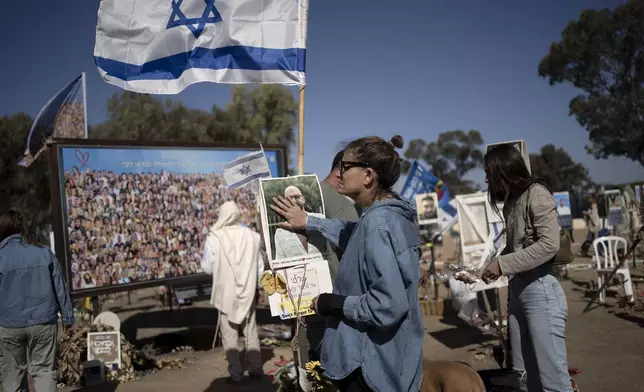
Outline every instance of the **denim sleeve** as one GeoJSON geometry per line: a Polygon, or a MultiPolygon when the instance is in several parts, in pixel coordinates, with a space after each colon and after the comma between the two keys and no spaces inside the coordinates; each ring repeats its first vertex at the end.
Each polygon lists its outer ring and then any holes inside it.
{"type": "Polygon", "coordinates": [[[52,273],[52,281],[62,317],[63,325],[73,325],[75,322],[70,296],[63,278],[62,269],[61,271],[60,265],[55,256],[50,250],[49,252],[52,264],[51,275],[52,273]]]}
{"type": "MultiPolygon", "coordinates": [[[[346,318],[360,325],[382,329],[388,328],[399,322],[407,313],[410,307],[407,296],[407,292],[399,266],[400,262],[395,254],[390,234],[384,229],[378,229],[366,237],[367,244],[365,246],[366,252],[365,257],[370,273],[371,282],[365,294],[358,296],[348,296],[344,301],[343,313],[346,318]]],[[[404,251],[403,255],[410,254],[404,251]]]]}
{"type": "Polygon", "coordinates": [[[343,250],[345,249],[351,235],[357,223],[353,221],[346,221],[342,220],[321,218],[309,215],[307,218],[306,231],[317,231],[335,246],[343,250]]]}

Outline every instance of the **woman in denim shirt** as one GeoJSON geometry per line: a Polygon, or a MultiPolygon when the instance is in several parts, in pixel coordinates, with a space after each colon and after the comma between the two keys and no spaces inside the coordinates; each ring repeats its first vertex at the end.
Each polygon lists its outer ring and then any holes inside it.
{"type": "Polygon", "coordinates": [[[67,334],[71,333],[75,321],[70,296],[59,263],[50,249],[29,244],[22,235],[24,226],[22,214],[14,210],[0,213],[0,359],[0,372],[2,376],[2,384],[5,392],[28,391],[27,380],[27,373],[33,377],[34,391],[56,391],[56,374],[55,367],[58,338],[58,312],[62,314],[62,323],[67,334]]]}
{"type": "Polygon", "coordinates": [[[341,162],[341,182],[338,191],[354,200],[363,211],[358,223],[307,216],[304,212],[282,197],[274,199],[273,209],[288,220],[282,227],[291,230],[317,231],[326,237],[330,242],[344,251],[337,274],[332,294],[321,294],[312,305],[320,316],[327,318],[327,328],[322,342],[321,361],[326,375],[336,381],[339,391],[415,392],[419,390],[422,374],[423,342],[424,328],[419,306],[417,291],[419,280],[420,239],[415,210],[411,205],[397,196],[391,189],[400,176],[401,160],[394,147],[402,148],[402,137],[396,135],[390,143],[378,137],[367,137],[353,141],[346,149],[341,162]]]}
{"type": "Polygon", "coordinates": [[[568,369],[565,338],[565,327],[567,316],[567,304],[565,295],[553,272],[552,261],[559,250],[560,232],[555,200],[548,189],[531,176],[520,152],[513,145],[503,145],[490,150],[485,157],[486,180],[491,204],[498,214],[497,203],[504,203],[503,214],[507,229],[506,248],[498,258],[491,263],[483,274],[483,280],[489,282],[503,275],[509,276],[509,331],[513,367],[521,376],[520,387],[522,391],[539,392],[573,392],[568,369]]]}

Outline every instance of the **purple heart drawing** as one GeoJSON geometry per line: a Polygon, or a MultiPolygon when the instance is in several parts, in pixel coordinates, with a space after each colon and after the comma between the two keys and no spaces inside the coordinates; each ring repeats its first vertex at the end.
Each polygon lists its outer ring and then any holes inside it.
{"type": "Polygon", "coordinates": [[[75,152],[75,156],[77,160],[81,163],[81,168],[85,166],[89,160],[89,152],[84,152],[79,149],[76,149],[75,152]]]}

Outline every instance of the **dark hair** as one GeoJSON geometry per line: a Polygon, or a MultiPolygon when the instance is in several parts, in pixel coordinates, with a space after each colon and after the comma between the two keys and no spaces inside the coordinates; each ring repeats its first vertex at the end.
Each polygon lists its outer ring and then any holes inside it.
{"type": "Polygon", "coordinates": [[[341,163],[345,150],[346,149],[343,149],[336,154],[332,162],[332,164],[331,171],[332,171],[340,167],[341,163]]]}
{"type": "Polygon", "coordinates": [[[377,179],[380,192],[391,192],[391,189],[399,179],[401,171],[401,158],[395,149],[403,147],[404,142],[402,136],[396,135],[388,142],[381,138],[376,136],[360,138],[350,143],[345,150],[351,150],[363,163],[367,165],[377,173],[377,179]]]}
{"type": "Polygon", "coordinates": [[[11,209],[0,214],[0,241],[4,240],[8,237],[17,234],[22,234],[23,232],[24,226],[22,214],[18,210],[11,209]]]}
{"type": "Polygon", "coordinates": [[[517,148],[510,144],[504,144],[492,148],[487,152],[484,158],[484,167],[488,182],[488,194],[492,207],[500,217],[497,204],[502,202],[506,205],[515,201],[534,184],[540,184],[547,188],[544,183],[531,175],[529,171],[522,155],[517,148]]]}

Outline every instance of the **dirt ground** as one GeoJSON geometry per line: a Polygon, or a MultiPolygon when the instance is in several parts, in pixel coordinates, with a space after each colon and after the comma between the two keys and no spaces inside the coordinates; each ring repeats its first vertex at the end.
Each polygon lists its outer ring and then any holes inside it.
{"type": "MultiPolygon", "coordinates": [[[[587,301],[579,287],[593,277],[588,271],[569,272],[570,279],[562,282],[568,296],[569,308],[567,339],[570,366],[578,368],[583,372],[576,379],[582,391],[605,391],[622,392],[644,390],[644,379],[640,373],[644,367],[644,329],[644,318],[617,316],[610,308],[598,307],[587,313],[582,313],[587,301]]],[[[261,382],[235,388],[225,385],[226,365],[223,352],[220,347],[212,351],[196,351],[189,354],[190,362],[186,369],[160,372],[135,382],[110,386],[104,391],[133,392],[174,391],[178,390],[191,391],[275,391],[268,378],[261,382]]],[[[425,323],[427,333],[424,345],[425,358],[466,361],[478,369],[495,368],[495,364],[486,356],[476,354],[487,350],[496,340],[494,335],[483,334],[477,330],[463,325],[453,318],[427,317],[425,323]]],[[[263,349],[266,372],[276,369],[274,363],[281,355],[289,359],[291,355],[287,348],[263,349]]],[[[203,335],[203,346],[211,345],[212,331],[209,335],[207,329],[215,326],[193,327],[188,334],[203,335]]],[[[175,334],[165,335],[167,339],[188,339],[183,328],[175,334]]],[[[175,317],[164,317],[168,322],[175,318],[182,319],[181,313],[194,312],[195,307],[175,312],[175,317]]],[[[139,334],[145,336],[171,328],[150,329],[144,328],[139,334]]],[[[150,314],[152,320],[158,318],[150,314]]],[[[148,340],[151,336],[140,339],[148,340]]],[[[99,391],[95,386],[92,391],[99,391]]]]}
{"type": "MultiPolygon", "coordinates": [[[[267,392],[276,390],[269,378],[239,387],[232,387],[224,383],[227,374],[224,354],[222,348],[210,349],[216,321],[216,313],[204,302],[170,312],[167,307],[161,308],[151,300],[133,301],[134,305],[121,307],[118,300],[112,303],[112,310],[118,313],[122,321],[122,330],[128,339],[142,345],[150,343],[172,346],[192,345],[196,351],[181,354],[189,357],[189,364],[185,369],[162,371],[134,382],[81,389],[75,391],[143,392],[186,391],[206,392],[211,391],[267,392]]],[[[641,373],[644,369],[644,314],[620,315],[617,308],[611,306],[595,308],[586,313],[582,313],[589,297],[584,290],[596,276],[593,271],[576,269],[568,272],[568,279],[562,279],[562,284],[568,297],[569,317],[567,328],[567,346],[569,358],[569,366],[580,369],[582,373],[575,377],[582,392],[597,391],[628,392],[644,390],[644,378],[641,373]]],[[[442,317],[425,317],[426,335],[424,343],[425,358],[465,361],[478,369],[491,369],[497,367],[488,354],[492,346],[498,342],[494,334],[485,334],[464,324],[449,311],[442,317]]],[[[291,358],[289,349],[284,347],[263,350],[265,372],[278,368],[274,363],[280,356],[291,358]]],[[[258,314],[258,323],[276,323],[265,310],[259,309],[258,314]]],[[[582,266],[590,263],[590,259],[577,258],[573,264],[582,266]]],[[[617,300],[610,297],[607,304],[612,305],[617,300]]],[[[64,388],[66,392],[74,389],[64,388]]],[[[575,237],[581,238],[582,232],[575,237]]]]}

